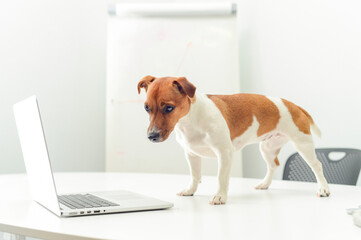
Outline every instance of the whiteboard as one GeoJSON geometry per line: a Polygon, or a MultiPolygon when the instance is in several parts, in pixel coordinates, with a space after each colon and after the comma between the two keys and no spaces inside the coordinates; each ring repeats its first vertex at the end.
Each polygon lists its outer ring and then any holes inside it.
{"type": "MultiPolygon", "coordinates": [[[[106,171],[173,173],[185,174],[189,172],[187,163],[182,149],[176,141],[173,132],[168,140],[162,143],[152,143],[147,139],[148,115],[142,106],[146,96],[144,90],[139,96],[137,90],[137,84],[142,77],[149,75],[158,77],[167,76],[184,76],[196,86],[198,92],[213,94],[228,94],[240,92],[239,65],[239,55],[235,14],[207,14],[200,16],[188,15],[166,16],[142,15],[132,16],[127,15],[110,15],[108,19],[107,60],[106,127],[106,171]]],[[[217,160],[203,159],[202,164],[202,174],[207,175],[215,175],[217,171],[217,160]]],[[[237,153],[234,158],[234,165],[232,171],[232,176],[241,176],[241,154],[237,153]]],[[[121,10],[121,3],[116,8],[121,10]]]]}

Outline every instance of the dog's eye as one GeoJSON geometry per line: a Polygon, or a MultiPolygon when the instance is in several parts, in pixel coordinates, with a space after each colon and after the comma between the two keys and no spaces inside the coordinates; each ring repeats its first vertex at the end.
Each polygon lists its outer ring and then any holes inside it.
{"type": "Polygon", "coordinates": [[[146,112],[150,112],[150,110],[149,105],[144,105],[144,107],[146,111],[146,112]]]}
{"type": "Polygon", "coordinates": [[[164,107],[163,111],[164,109],[164,113],[169,113],[173,111],[175,107],[173,106],[168,106],[164,107]]]}

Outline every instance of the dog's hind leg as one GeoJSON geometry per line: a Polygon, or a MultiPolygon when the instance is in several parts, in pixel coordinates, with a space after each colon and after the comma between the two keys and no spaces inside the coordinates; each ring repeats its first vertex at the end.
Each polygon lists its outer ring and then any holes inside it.
{"type": "Polygon", "coordinates": [[[330,194],[329,188],[326,180],[323,173],[322,166],[321,162],[317,159],[314,146],[312,137],[309,135],[304,135],[306,136],[297,138],[297,141],[292,140],[294,144],[296,149],[302,157],[310,167],[315,175],[317,180],[318,186],[317,196],[322,197],[328,197],[330,194]]]}
{"type": "Polygon", "coordinates": [[[279,153],[282,146],[287,142],[288,142],[288,138],[280,134],[276,134],[271,137],[261,142],[259,146],[261,154],[267,165],[267,171],[266,175],[261,183],[254,188],[257,189],[268,189],[272,181],[272,179],[276,170],[277,166],[279,166],[279,162],[277,156],[279,153]]]}

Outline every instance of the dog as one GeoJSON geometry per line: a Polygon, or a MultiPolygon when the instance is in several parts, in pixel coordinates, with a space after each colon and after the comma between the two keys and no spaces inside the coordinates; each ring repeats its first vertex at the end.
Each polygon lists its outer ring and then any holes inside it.
{"type": "Polygon", "coordinates": [[[259,189],[268,189],[276,169],[280,164],[277,157],[282,146],[289,141],[293,143],[296,149],[311,168],[316,177],[318,185],[317,196],[326,197],[330,195],[329,187],[323,173],[321,164],[316,157],[311,131],[320,138],[321,133],[310,115],[302,108],[284,99],[254,94],[208,95],[196,92],[196,87],[184,77],[164,77],[158,78],[151,76],[146,76],[138,82],[138,95],[144,87],[147,97],[144,104],[145,111],[149,114],[150,125],[147,131],[149,140],[154,143],[165,141],[173,130],[175,130],[177,140],[184,149],[191,175],[191,181],[188,187],[177,194],[181,196],[192,196],[196,191],[201,179],[201,158],[218,158],[218,188],[215,195],[210,199],[210,204],[214,205],[225,204],[227,200],[228,189],[233,152],[240,149],[249,144],[260,142],[259,148],[267,165],[267,172],[262,182],[254,188],[259,189]]]}

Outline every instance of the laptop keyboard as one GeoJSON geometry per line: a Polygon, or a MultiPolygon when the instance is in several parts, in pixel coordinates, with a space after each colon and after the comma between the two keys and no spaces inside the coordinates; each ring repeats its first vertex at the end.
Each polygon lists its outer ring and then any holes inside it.
{"type": "Polygon", "coordinates": [[[114,203],[98,197],[90,194],[73,194],[71,195],[59,195],[58,198],[59,202],[64,205],[72,209],[95,208],[104,207],[116,206],[120,206],[119,205],[114,203]]]}

